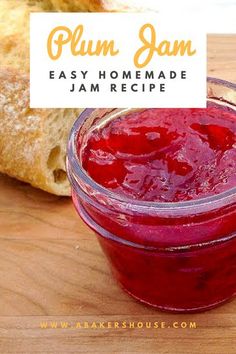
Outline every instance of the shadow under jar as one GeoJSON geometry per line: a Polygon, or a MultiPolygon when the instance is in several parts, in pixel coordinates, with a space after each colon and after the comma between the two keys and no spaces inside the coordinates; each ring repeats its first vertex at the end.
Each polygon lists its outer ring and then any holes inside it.
{"type": "Polygon", "coordinates": [[[208,86],[207,109],[176,110],[118,109],[87,109],[79,116],[72,129],[68,146],[67,169],[72,188],[72,196],[75,207],[81,217],[96,233],[101,246],[110,263],[115,277],[121,285],[130,295],[143,302],[163,310],[182,312],[201,311],[214,307],[233,297],[236,292],[236,96],[236,85],[208,77],[208,86]],[[183,121],[188,126],[179,128],[183,121]],[[190,130],[194,133],[193,137],[188,136],[190,130]]]}

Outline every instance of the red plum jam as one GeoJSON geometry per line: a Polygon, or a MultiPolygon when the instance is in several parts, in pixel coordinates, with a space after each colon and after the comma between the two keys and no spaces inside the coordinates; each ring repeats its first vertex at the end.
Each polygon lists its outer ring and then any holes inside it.
{"type": "Polygon", "coordinates": [[[75,206],[82,219],[96,232],[100,243],[111,265],[114,275],[123,288],[131,295],[141,301],[164,310],[185,312],[206,310],[226,301],[236,294],[236,113],[234,105],[236,101],[236,90],[234,85],[215,79],[208,79],[207,109],[109,109],[85,110],[80,116],[73,127],[69,141],[67,164],[68,174],[72,187],[72,195],[75,206]]]}

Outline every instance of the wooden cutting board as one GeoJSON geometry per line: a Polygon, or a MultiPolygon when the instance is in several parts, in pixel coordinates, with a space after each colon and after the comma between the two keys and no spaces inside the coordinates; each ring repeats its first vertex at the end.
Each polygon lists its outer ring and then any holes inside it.
{"type": "MultiPolygon", "coordinates": [[[[69,198],[59,198],[37,190],[25,184],[4,176],[0,176],[0,353],[138,353],[169,353],[178,354],[189,353],[236,354],[236,300],[221,307],[205,313],[188,315],[180,315],[163,313],[142,305],[131,298],[121,290],[112,277],[107,263],[93,234],[78,217],[69,198]],[[115,322],[120,325],[122,321],[132,322],[153,323],[158,321],[159,328],[114,328],[115,322]],[[88,321],[90,327],[94,321],[98,325],[101,321],[107,327],[109,321],[111,328],[78,328],[88,321]],[[39,326],[49,326],[43,329],[39,326]],[[188,328],[192,325],[197,328],[188,328]]],[[[236,82],[236,36],[225,36],[213,35],[208,37],[208,75],[236,82]]]]}

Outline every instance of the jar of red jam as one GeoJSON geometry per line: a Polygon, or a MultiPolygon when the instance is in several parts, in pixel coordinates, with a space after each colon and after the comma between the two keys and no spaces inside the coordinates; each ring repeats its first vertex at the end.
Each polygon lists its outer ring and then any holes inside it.
{"type": "Polygon", "coordinates": [[[218,305],[233,297],[236,292],[236,101],[236,85],[220,80],[208,78],[208,86],[207,109],[87,109],[79,117],[74,125],[69,139],[67,165],[68,175],[71,182],[73,202],[77,211],[86,224],[95,231],[101,246],[110,263],[114,276],[125,290],[136,299],[163,310],[185,312],[205,310],[218,305]]]}

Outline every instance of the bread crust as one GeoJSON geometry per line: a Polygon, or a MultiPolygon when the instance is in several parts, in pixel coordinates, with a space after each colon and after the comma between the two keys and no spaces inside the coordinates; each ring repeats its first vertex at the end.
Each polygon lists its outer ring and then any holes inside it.
{"type": "Polygon", "coordinates": [[[75,119],[81,110],[65,109],[33,109],[29,108],[29,81],[27,75],[18,74],[16,70],[5,68],[0,71],[0,171],[14,177],[27,182],[34,186],[58,195],[70,195],[70,188],[65,172],[65,163],[64,159],[66,147],[66,143],[70,129],[75,119]],[[51,155],[53,150],[54,156],[51,155]]]}
{"type": "Polygon", "coordinates": [[[29,12],[50,11],[52,7],[49,1],[0,0],[0,22],[4,23],[0,28],[1,45],[0,50],[0,144],[0,171],[51,193],[59,195],[70,195],[70,186],[65,174],[65,166],[66,142],[70,129],[80,110],[34,109],[29,108],[29,12]]]}
{"type": "Polygon", "coordinates": [[[141,11],[148,8],[143,3],[143,1],[137,0],[72,0],[49,0],[53,9],[56,11],[71,12],[75,11],[86,12],[112,12],[141,11]]]}

